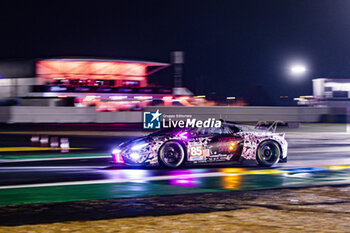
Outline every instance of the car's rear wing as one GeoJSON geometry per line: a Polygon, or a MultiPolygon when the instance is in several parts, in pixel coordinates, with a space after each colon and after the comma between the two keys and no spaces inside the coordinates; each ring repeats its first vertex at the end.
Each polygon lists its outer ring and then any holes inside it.
{"type": "Polygon", "coordinates": [[[269,122],[265,121],[258,121],[256,125],[255,124],[255,128],[259,129],[263,129],[275,133],[279,124],[285,124],[285,122],[278,120],[274,121],[270,126],[269,122]]]}

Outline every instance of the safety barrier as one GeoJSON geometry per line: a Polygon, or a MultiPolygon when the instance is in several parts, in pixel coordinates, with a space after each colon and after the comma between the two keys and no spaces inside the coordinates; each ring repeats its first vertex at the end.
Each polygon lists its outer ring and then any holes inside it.
{"type": "MultiPolygon", "coordinates": [[[[191,115],[196,118],[201,120],[205,120],[209,118],[221,119],[239,122],[257,122],[262,120],[272,122],[276,120],[280,120],[286,122],[320,122],[327,118],[327,116],[331,116],[333,110],[325,107],[262,107],[246,106],[242,107],[222,106],[204,106],[202,107],[146,107],[144,111],[155,111],[158,109],[164,115],[191,115]]],[[[0,122],[3,123],[142,123],[142,112],[131,111],[129,112],[97,112],[94,107],[68,107],[30,106],[13,106],[9,107],[0,107],[0,122]]]]}
{"type": "Polygon", "coordinates": [[[154,111],[158,110],[164,115],[170,116],[174,114],[177,119],[181,119],[181,115],[192,115],[192,117],[202,120],[209,119],[207,118],[223,119],[228,121],[243,122],[250,122],[267,121],[272,122],[278,120],[286,122],[320,122],[323,116],[331,113],[331,109],[324,107],[281,107],[239,106],[214,106],[206,107],[208,106],[185,107],[180,106],[178,107],[149,107],[145,108],[145,111],[154,111]]]}

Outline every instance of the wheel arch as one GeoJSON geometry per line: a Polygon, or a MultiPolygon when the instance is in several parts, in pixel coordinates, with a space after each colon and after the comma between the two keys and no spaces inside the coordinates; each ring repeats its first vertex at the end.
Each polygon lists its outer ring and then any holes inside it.
{"type": "Polygon", "coordinates": [[[158,150],[158,156],[159,154],[160,149],[165,143],[170,142],[177,142],[182,145],[184,149],[186,154],[187,154],[187,146],[182,140],[176,139],[170,139],[165,141],[160,145],[160,146],[158,150]]]}
{"type": "Polygon", "coordinates": [[[282,157],[283,153],[283,150],[281,145],[277,140],[269,138],[266,138],[264,139],[257,144],[255,154],[255,159],[257,159],[258,151],[260,144],[266,141],[272,141],[276,143],[277,144],[280,151],[280,156],[279,161],[283,156],[282,157]]]}
{"type": "Polygon", "coordinates": [[[278,144],[276,145],[278,145],[282,155],[283,150],[282,152],[282,147],[280,143],[280,141],[279,143],[276,139],[266,138],[264,139],[263,140],[259,142],[258,147],[262,142],[267,141],[274,141],[274,142],[278,144]]]}
{"type": "Polygon", "coordinates": [[[176,142],[180,144],[183,148],[184,154],[184,162],[188,161],[187,160],[187,146],[182,140],[176,139],[170,139],[165,141],[160,145],[160,146],[157,153],[158,163],[159,164],[161,164],[160,157],[160,152],[163,146],[168,142],[176,142]]]}

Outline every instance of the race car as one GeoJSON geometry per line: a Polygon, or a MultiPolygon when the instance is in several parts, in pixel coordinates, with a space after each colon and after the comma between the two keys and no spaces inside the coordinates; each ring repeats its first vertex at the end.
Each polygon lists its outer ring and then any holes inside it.
{"type": "Polygon", "coordinates": [[[122,143],[112,151],[113,163],[134,166],[161,166],[171,168],[176,168],[184,165],[205,164],[214,164],[218,162],[236,163],[248,160],[256,161],[259,166],[266,167],[270,167],[279,162],[287,162],[287,154],[288,144],[283,133],[276,133],[261,129],[261,127],[255,128],[251,126],[241,125],[227,122],[223,122],[219,128],[187,128],[163,129],[143,137],[138,138],[122,143]]]}

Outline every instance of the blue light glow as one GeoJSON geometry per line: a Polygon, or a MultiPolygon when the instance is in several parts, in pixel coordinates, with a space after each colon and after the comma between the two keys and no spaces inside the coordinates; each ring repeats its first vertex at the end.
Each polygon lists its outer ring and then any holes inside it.
{"type": "Polygon", "coordinates": [[[141,149],[148,145],[148,143],[146,143],[142,144],[136,145],[131,148],[131,150],[136,151],[141,149]]]}
{"type": "Polygon", "coordinates": [[[135,152],[130,154],[130,158],[135,161],[139,160],[140,158],[140,154],[135,152]]]}
{"type": "Polygon", "coordinates": [[[112,154],[118,154],[122,151],[119,149],[114,149],[112,152],[112,154]]]}

